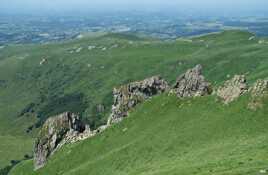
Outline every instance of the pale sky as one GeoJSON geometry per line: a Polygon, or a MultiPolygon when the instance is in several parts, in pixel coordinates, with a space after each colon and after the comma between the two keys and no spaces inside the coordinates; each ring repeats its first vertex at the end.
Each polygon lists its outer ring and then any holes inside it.
{"type": "Polygon", "coordinates": [[[114,8],[126,8],[124,9],[133,8],[150,8],[161,7],[184,8],[204,9],[229,10],[236,11],[243,10],[266,10],[268,4],[268,0],[0,0],[0,10],[22,10],[29,11],[34,9],[37,10],[57,10],[59,11],[65,9],[71,10],[78,9],[91,9],[114,8]]]}

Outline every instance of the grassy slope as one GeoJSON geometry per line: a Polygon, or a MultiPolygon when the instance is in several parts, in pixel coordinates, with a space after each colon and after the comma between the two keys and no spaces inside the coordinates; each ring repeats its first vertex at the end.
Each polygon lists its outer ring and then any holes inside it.
{"type": "Polygon", "coordinates": [[[86,175],[90,174],[99,175],[176,175],[186,175],[193,174],[204,175],[210,174],[219,175],[242,175],[256,174],[262,169],[267,168],[268,155],[267,151],[268,131],[267,125],[268,99],[265,99],[266,104],[262,109],[255,112],[247,110],[248,97],[244,96],[237,101],[227,106],[215,101],[215,97],[203,97],[195,99],[178,100],[176,97],[163,95],[154,98],[146,103],[139,106],[128,118],[118,125],[114,126],[98,136],[76,144],[66,146],[55,154],[49,161],[46,167],[37,172],[33,172],[32,161],[23,162],[12,171],[11,175],[43,175],[52,174],[75,175],[86,175]]]}
{"type": "Polygon", "coordinates": [[[13,141],[14,137],[23,138],[25,144],[31,145],[36,130],[29,134],[26,133],[27,128],[38,121],[36,114],[46,117],[67,110],[82,111],[85,118],[89,119],[92,125],[97,125],[105,121],[107,115],[110,109],[112,98],[111,94],[113,87],[132,81],[142,79],[152,75],[159,74],[170,81],[174,81],[177,75],[192,67],[196,64],[202,64],[204,67],[204,72],[207,78],[216,84],[223,82],[228,74],[230,75],[242,73],[249,73],[250,80],[267,77],[268,73],[268,44],[258,44],[258,39],[249,41],[250,34],[245,32],[233,31],[229,31],[223,33],[204,36],[200,38],[194,38],[192,43],[182,40],[165,42],[146,39],[140,39],[135,37],[124,35],[109,35],[83,39],[64,43],[43,45],[38,45],[10,46],[0,51],[0,80],[6,80],[6,86],[0,86],[0,136],[6,139],[1,139],[0,156],[0,167],[4,166],[12,159],[21,159],[22,154],[30,152],[33,146],[23,146],[22,149],[9,149],[13,154],[6,160],[7,154],[3,151],[6,147],[15,148],[18,143],[13,141]],[[20,112],[31,103],[39,104],[34,109],[33,113],[19,117],[20,112]],[[96,115],[94,111],[96,104],[106,104],[106,110],[105,114],[96,115]],[[88,51],[87,46],[94,45],[109,48],[116,44],[120,47],[103,51],[99,49],[88,51]],[[69,50],[75,47],[83,47],[82,52],[70,54],[69,50]],[[42,67],[39,63],[44,57],[48,60],[42,67]],[[78,96],[82,94],[82,98],[75,98],[78,96]]]}

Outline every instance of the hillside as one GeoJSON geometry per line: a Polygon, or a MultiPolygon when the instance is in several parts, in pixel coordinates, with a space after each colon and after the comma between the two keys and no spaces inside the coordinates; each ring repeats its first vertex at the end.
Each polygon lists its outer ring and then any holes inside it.
{"type": "Polygon", "coordinates": [[[219,102],[215,102],[214,96],[193,99],[179,100],[173,96],[162,95],[154,98],[142,105],[138,106],[136,110],[126,119],[121,123],[109,129],[103,133],[95,137],[79,143],[66,146],[55,154],[44,168],[33,173],[33,161],[27,161],[22,163],[12,171],[11,175],[50,174],[64,174],[85,175],[89,174],[100,175],[126,174],[131,175],[150,175],[195,174],[202,175],[213,174],[217,175],[258,174],[260,170],[267,168],[267,138],[268,130],[266,126],[268,122],[266,119],[268,100],[266,97],[264,107],[256,112],[247,109],[248,96],[244,96],[235,102],[227,106],[219,102]]]}
{"type": "MultiPolygon", "coordinates": [[[[48,117],[68,110],[74,112],[82,114],[83,118],[94,128],[106,122],[107,117],[110,112],[112,101],[112,88],[136,80],[159,74],[171,82],[181,73],[197,64],[203,64],[205,77],[215,85],[219,85],[230,76],[237,74],[246,74],[251,83],[259,78],[266,78],[268,74],[268,45],[266,40],[261,38],[252,38],[252,34],[239,31],[227,31],[222,33],[197,37],[190,39],[179,39],[175,41],[162,41],[126,35],[112,34],[87,38],[61,43],[37,45],[10,45],[0,51],[0,133],[1,139],[0,150],[5,150],[0,153],[0,168],[6,166],[12,160],[21,160],[25,154],[31,154],[33,140],[39,128],[48,117]],[[100,105],[104,110],[97,110],[100,105]]],[[[110,166],[115,166],[121,172],[122,166],[117,163],[110,165],[110,163],[120,161],[127,163],[124,158],[116,158],[112,155],[121,150],[129,152],[142,151],[135,144],[139,140],[145,144],[141,148],[154,149],[158,147],[147,148],[146,141],[153,132],[159,128],[169,128],[169,121],[164,119],[183,121],[183,117],[178,119],[177,108],[168,104],[167,109],[163,108],[163,112],[166,112],[163,118],[159,116],[145,124],[126,124],[131,121],[139,123],[143,115],[139,115],[139,110],[133,114],[140,117],[132,117],[124,123],[128,128],[133,127],[137,129],[121,140],[114,139],[113,134],[116,138],[125,137],[121,133],[120,125],[106,132],[101,136],[88,141],[64,148],[62,152],[69,147],[77,147],[77,150],[82,150],[86,158],[82,156],[72,160],[76,163],[70,162],[72,169],[77,168],[82,171],[77,165],[86,162],[94,163],[95,171],[102,172],[96,168],[100,166],[106,161],[96,164],[97,160],[106,159],[106,155],[112,157],[107,159],[107,171],[110,166]],[[106,134],[111,135],[115,143],[105,140],[106,134]],[[134,133],[143,137],[135,141],[134,133]],[[148,128],[148,132],[143,133],[143,128],[148,128]],[[104,153],[96,156],[97,151],[104,153]],[[104,139],[105,143],[97,144],[104,139]],[[133,144],[137,147],[126,147],[133,144]],[[155,127],[153,121],[158,123],[155,127]]],[[[203,99],[207,103],[213,103],[220,111],[211,111],[204,108],[202,113],[217,116],[223,120],[230,115],[241,115],[244,113],[235,114],[237,110],[245,110],[249,119],[245,124],[250,122],[251,116],[255,114],[242,108],[243,100],[230,108],[230,113],[224,114],[224,107],[209,98],[204,98],[192,103],[200,103],[203,99]]],[[[259,127],[248,138],[256,139],[252,136],[265,129],[258,123],[264,123],[263,118],[265,111],[259,111],[259,119],[253,127],[259,127]]],[[[193,122],[192,127],[176,125],[179,133],[186,133],[196,127],[196,133],[203,134],[193,122]],[[189,129],[184,131],[184,127],[189,129]]],[[[240,137],[243,130],[243,128],[233,137],[221,140],[227,147],[231,147],[236,137],[240,137]]],[[[168,97],[157,97],[152,103],[168,102],[176,99],[168,97]]],[[[165,141],[161,144],[160,140],[168,137],[167,133],[163,133],[163,136],[159,135],[155,142],[160,142],[159,147],[166,147],[165,141]]],[[[52,159],[60,161],[70,159],[60,152],[52,159]]],[[[150,160],[144,158],[144,162],[134,157],[128,160],[134,162],[138,161],[145,165],[150,160]]],[[[50,162],[43,172],[51,171],[51,173],[56,171],[50,162]]],[[[133,166],[133,173],[143,172],[143,168],[137,165],[138,169],[133,166]]],[[[154,157],[165,153],[152,150],[150,154],[154,157]]],[[[210,140],[196,141],[195,145],[208,144],[210,140]]],[[[179,160],[193,161],[193,154],[179,160]]],[[[170,146],[177,143],[180,150],[180,144],[174,139],[170,139],[170,146]]],[[[196,117],[195,113],[189,113],[187,118],[196,117]]],[[[168,156],[164,156],[159,162],[160,166],[168,156]]],[[[201,147],[196,153],[204,151],[209,151],[201,147]]],[[[175,156],[181,155],[181,151],[173,152],[175,156]]],[[[29,173],[28,165],[26,162],[25,172],[29,173]]],[[[207,129],[211,132],[216,134],[212,127],[207,129]]],[[[180,137],[177,132],[173,132],[174,137],[180,137]]],[[[211,145],[212,151],[218,145],[211,145]]],[[[242,120],[241,116],[237,116],[237,121],[242,120]]],[[[212,119],[211,126],[217,124],[212,119]]],[[[81,155],[77,152],[69,156],[81,155]]],[[[201,122],[201,118],[198,118],[195,123],[201,122]]],[[[157,164],[156,160],[155,165],[151,164],[153,170],[157,164]]],[[[194,137],[185,135],[180,138],[194,137]]],[[[148,110],[155,107],[148,105],[148,110]]],[[[197,109],[203,105],[195,105],[197,109]]],[[[241,144],[249,140],[241,140],[241,144]]],[[[206,160],[211,156],[207,157],[199,160],[206,160]]],[[[151,116],[157,112],[151,111],[151,116]]],[[[220,134],[214,138],[221,138],[220,134]]],[[[139,107],[142,113],[143,106],[139,107]]],[[[240,125],[231,127],[240,128],[240,125]]],[[[213,159],[212,162],[220,163],[213,159]]],[[[184,167],[186,173],[188,168],[184,167]]],[[[208,124],[204,123],[203,127],[208,124]]]]}

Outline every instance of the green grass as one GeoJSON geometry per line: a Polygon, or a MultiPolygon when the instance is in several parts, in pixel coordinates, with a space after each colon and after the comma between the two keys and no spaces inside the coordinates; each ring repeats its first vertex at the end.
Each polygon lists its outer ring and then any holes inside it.
{"type": "Polygon", "coordinates": [[[1,147],[0,154],[1,154],[0,165],[5,165],[9,164],[11,159],[9,158],[15,157],[24,158],[24,156],[28,153],[30,157],[32,151],[33,139],[26,138],[24,137],[4,136],[0,136],[0,141],[1,139],[0,146],[1,147]]]}
{"type": "Polygon", "coordinates": [[[192,174],[205,175],[209,174],[220,175],[257,174],[259,170],[267,168],[268,155],[267,151],[268,131],[267,125],[268,99],[264,99],[266,103],[264,107],[256,112],[247,109],[248,97],[244,96],[230,105],[226,106],[221,103],[216,101],[214,96],[192,99],[180,100],[173,96],[162,95],[154,98],[139,106],[132,112],[130,116],[121,123],[110,128],[103,133],[95,137],[82,142],[66,146],[51,157],[47,165],[39,171],[33,172],[32,161],[24,162],[11,171],[11,175],[52,174],[77,175],[85,175],[89,174],[100,175],[121,175],[125,174],[130,175],[187,175],[192,174]]]}
{"type": "MultiPolygon", "coordinates": [[[[59,43],[36,45],[11,45],[0,51],[0,137],[24,138],[25,143],[30,143],[36,135],[38,128],[47,117],[67,110],[80,113],[86,121],[90,123],[92,127],[96,127],[106,122],[112,103],[112,88],[130,82],[143,79],[155,75],[161,75],[172,84],[178,75],[197,64],[202,64],[204,68],[204,74],[215,86],[220,84],[227,79],[227,75],[242,74],[247,74],[251,83],[259,78],[268,77],[268,44],[258,44],[258,38],[249,42],[250,33],[238,31],[227,31],[222,33],[202,36],[193,38],[193,42],[180,40],[176,41],[161,41],[149,38],[142,38],[131,35],[110,34],[59,43]],[[105,104],[105,112],[100,114],[95,113],[97,104],[105,104]],[[104,51],[100,49],[88,50],[89,45],[108,48],[104,51]],[[71,54],[70,51],[80,47],[84,47],[80,52],[71,54]],[[47,59],[46,63],[40,67],[40,63],[43,58],[47,59]],[[112,48],[115,44],[119,47],[112,48]],[[28,133],[29,129],[34,129],[28,133]]],[[[9,145],[14,154],[9,156],[5,152],[5,147],[0,146],[0,163],[0,168],[6,166],[9,161],[14,159],[18,160],[22,159],[21,155],[28,153],[33,148],[25,145],[25,150],[18,150],[13,147],[11,142],[1,139],[5,145],[9,145]]]]}

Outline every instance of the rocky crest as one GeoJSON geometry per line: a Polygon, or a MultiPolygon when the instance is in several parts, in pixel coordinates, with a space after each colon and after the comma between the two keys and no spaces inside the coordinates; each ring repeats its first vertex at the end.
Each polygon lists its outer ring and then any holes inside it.
{"type": "Polygon", "coordinates": [[[211,94],[212,92],[211,84],[205,80],[204,76],[202,74],[202,66],[200,65],[198,65],[192,69],[188,70],[185,74],[183,74],[177,78],[177,80],[170,93],[176,94],[177,96],[181,98],[188,97],[202,96],[211,94]]]}
{"type": "Polygon", "coordinates": [[[131,83],[114,89],[113,93],[114,97],[114,103],[112,107],[112,112],[110,117],[108,121],[108,125],[119,122],[125,117],[128,115],[128,111],[134,107],[138,104],[155,95],[165,92],[168,88],[169,87],[167,82],[160,77],[159,76],[156,76],[149,78],[142,81],[131,83]]]}
{"type": "MultiPolygon", "coordinates": [[[[65,144],[72,143],[92,137],[105,130],[112,124],[117,123],[123,120],[123,118],[127,116],[129,111],[137,105],[154,96],[170,90],[168,83],[165,80],[158,76],[154,76],[145,80],[128,84],[114,89],[113,93],[114,97],[114,103],[112,107],[112,112],[107,124],[98,128],[97,130],[91,131],[89,127],[82,122],[77,115],[67,112],[48,119],[43,126],[39,134],[39,136],[35,144],[34,155],[34,166],[36,170],[44,166],[49,156],[53,154],[54,152],[65,144]]],[[[202,67],[199,65],[194,68],[189,70],[178,78],[173,88],[169,93],[175,93],[179,98],[187,97],[202,96],[210,94],[212,92],[210,84],[207,82],[202,74],[202,67]]],[[[103,105],[97,105],[97,111],[101,112],[105,110],[103,105]]]]}
{"type": "Polygon", "coordinates": [[[246,81],[247,83],[245,76],[243,75],[235,75],[232,79],[225,82],[223,86],[219,88],[217,92],[217,96],[221,98],[225,104],[229,104],[230,103],[248,91],[248,87],[246,81]]]}
{"type": "Polygon", "coordinates": [[[249,91],[251,92],[252,96],[261,96],[267,92],[268,90],[268,80],[257,80],[257,82],[252,86],[254,87],[251,87],[249,91]]]}
{"type": "Polygon", "coordinates": [[[72,113],[68,112],[67,112],[57,116],[49,118],[45,123],[40,131],[39,135],[35,143],[34,152],[34,165],[35,169],[38,169],[44,166],[46,162],[48,157],[55,151],[60,143],[65,139],[67,134],[72,132],[73,133],[82,133],[86,130],[85,126],[78,116],[72,113]]]}
{"type": "Polygon", "coordinates": [[[128,115],[128,111],[134,107],[138,104],[155,95],[160,94],[169,90],[170,92],[175,94],[181,98],[187,97],[202,96],[211,94],[212,92],[211,84],[207,82],[202,74],[202,65],[198,65],[192,69],[190,69],[184,74],[178,77],[176,83],[171,90],[170,90],[169,86],[167,82],[161,78],[157,76],[149,78],[139,82],[130,83],[130,84],[114,89],[114,103],[112,107],[112,113],[108,121],[108,125],[119,122],[128,115]]]}
{"type": "Polygon", "coordinates": [[[248,108],[252,110],[256,110],[261,107],[263,106],[262,97],[263,99],[263,97],[268,95],[268,80],[258,80],[249,90],[251,94],[251,99],[249,105],[248,103],[248,108]]]}
{"type": "MultiPolygon", "coordinates": [[[[82,122],[78,116],[72,113],[68,112],[59,115],[48,119],[43,126],[36,141],[34,151],[34,166],[36,170],[44,166],[49,156],[53,154],[54,152],[65,144],[72,143],[92,137],[99,133],[100,133],[107,129],[110,125],[122,121],[128,114],[128,112],[138,104],[143,102],[153,96],[169,91],[170,94],[175,94],[180,98],[201,96],[210,95],[212,91],[211,83],[207,82],[202,74],[202,65],[197,65],[197,66],[178,77],[176,83],[171,89],[166,81],[159,76],[155,76],[138,82],[134,82],[114,89],[113,93],[114,97],[114,103],[112,107],[112,112],[107,124],[98,128],[97,130],[91,131],[89,127],[82,122]]],[[[217,96],[221,98],[225,104],[232,102],[240,96],[247,92],[251,92],[252,99],[249,105],[249,109],[256,109],[262,105],[261,100],[266,93],[268,96],[268,80],[258,80],[249,90],[247,85],[245,75],[236,75],[233,79],[226,81],[224,85],[217,90],[217,96]]],[[[105,109],[104,105],[97,105],[97,112],[102,113],[105,109]]]]}

